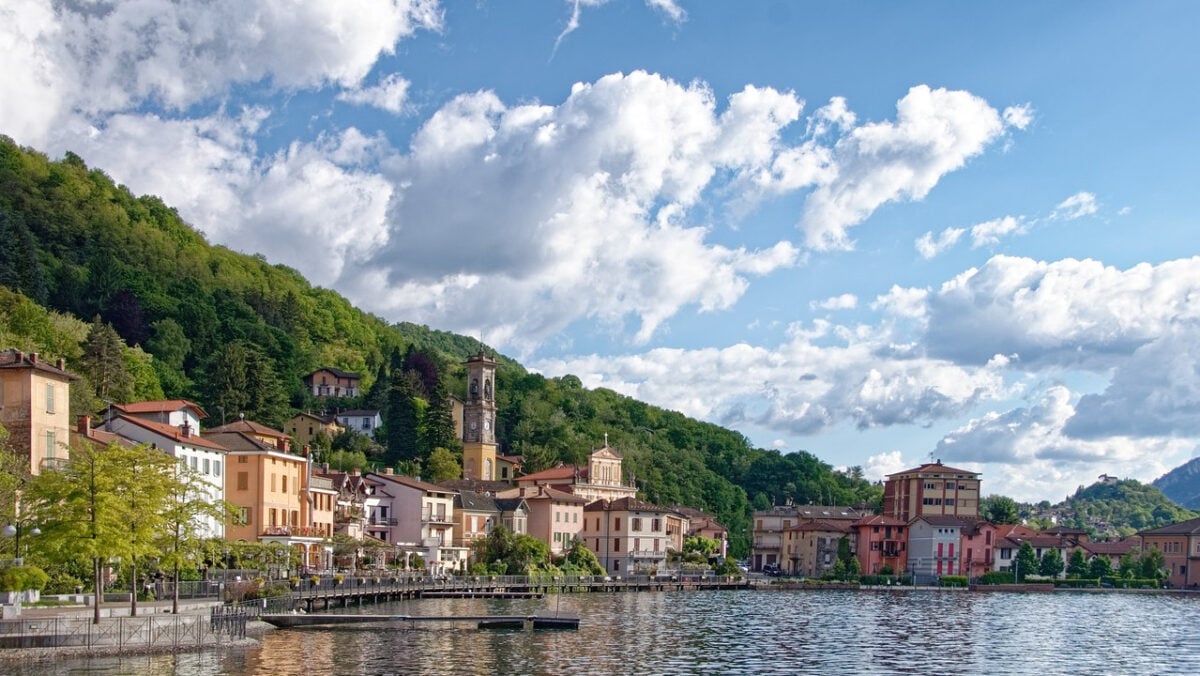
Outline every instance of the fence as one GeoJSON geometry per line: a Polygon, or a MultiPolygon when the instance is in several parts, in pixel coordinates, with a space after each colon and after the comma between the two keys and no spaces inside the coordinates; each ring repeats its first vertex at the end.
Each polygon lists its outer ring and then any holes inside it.
{"type": "Polygon", "coordinates": [[[0,648],[15,648],[66,647],[115,649],[121,651],[143,648],[168,648],[177,649],[212,645],[234,638],[244,638],[250,613],[242,609],[214,608],[210,617],[201,614],[107,618],[95,625],[90,618],[62,617],[0,621],[0,648]]]}

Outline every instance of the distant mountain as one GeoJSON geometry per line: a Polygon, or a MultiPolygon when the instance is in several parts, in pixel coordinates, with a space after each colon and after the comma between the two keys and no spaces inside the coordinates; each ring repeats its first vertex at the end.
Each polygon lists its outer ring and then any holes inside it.
{"type": "Polygon", "coordinates": [[[1174,469],[1154,481],[1152,485],[1158,488],[1174,502],[1188,509],[1200,509],[1200,456],[1174,469]]]}

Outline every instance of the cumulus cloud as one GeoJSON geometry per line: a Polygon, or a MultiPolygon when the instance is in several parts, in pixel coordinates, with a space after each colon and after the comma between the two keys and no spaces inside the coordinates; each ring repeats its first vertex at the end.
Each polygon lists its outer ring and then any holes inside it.
{"type": "Polygon", "coordinates": [[[820,301],[814,301],[810,303],[810,309],[817,310],[815,309],[836,310],[853,309],[857,307],[858,301],[857,297],[853,294],[846,293],[820,301]]]}
{"type": "Polygon", "coordinates": [[[273,88],[296,90],[334,84],[355,89],[381,55],[393,52],[396,42],[420,29],[440,29],[442,11],[433,0],[399,0],[383,3],[366,0],[270,0],[248,4],[237,0],[189,1],[148,0],[136,3],[55,3],[52,10],[38,2],[22,3],[0,15],[0,43],[11,41],[18,63],[6,63],[3,98],[37,111],[49,120],[41,123],[19,110],[0,109],[0,124],[11,130],[10,119],[15,119],[19,141],[37,145],[45,143],[57,117],[82,114],[93,120],[108,113],[125,112],[153,102],[168,110],[184,111],[191,105],[223,96],[231,86],[264,83],[273,88]],[[305,48],[295,48],[300,39],[305,48]]]}
{"type": "Polygon", "coordinates": [[[967,92],[936,89],[921,85],[913,88],[897,103],[897,120],[866,124],[856,127],[834,145],[831,162],[834,168],[827,178],[822,178],[806,203],[801,223],[808,245],[817,249],[845,249],[851,246],[847,231],[864,220],[878,207],[893,200],[922,200],[944,175],[961,167],[1004,133],[1005,123],[998,112],[982,99],[967,92]]]}
{"type": "Polygon", "coordinates": [[[1057,205],[1050,216],[1050,220],[1072,220],[1097,213],[1099,208],[1096,201],[1095,195],[1089,192],[1079,192],[1067,198],[1057,205]]]}
{"type": "Polygon", "coordinates": [[[979,269],[972,268],[944,284],[927,298],[925,341],[930,354],[963,363],[983,363],[997,354],[1016,355],[1026,368],[1079,368],[1100,372],[1114,367],[1140,347],[1166,334],[1173,326],[1193,323],[1200,315],[1200,258],[1182,259],[1155,265],[1141,264],[1123,271],[1092,260],[1066,259],[1047,263],[1026,258],[995,256],[979,269]]]}
{"type": "Polygon", "coordinates": [[[915,241],[915,246],[919,254],[926,259],[932,259],[955,245],[966,231],[964,228],[946,228],[935,238],[932,231],[928,231],[915,241]]]}
{"type": "Polygon", "coordinates": [[[864,467],[864,477],[871,481],[883,481],[888,475],[897,473],[909,468],[909,465],[905,463],[899,450],[886,452],[869,456],[864,467]]]}
{"type": "Polygon", "coordinates": [[[1193,320],[1171,326],[1164,334],[1139,348],[1117,368],[1110,383],[1103,393],[1083,395],[1078,404],[1075,413],[1065,424],[1064,432],[1073,437],[1092,440],[1117,435],[1140,437],[1200,437],[1200,360],[1195,349],[1200,343],[1200,327],[1193,320]]]}
{"type": "Polygon", "coordinates": [[[1018,234],[1023,234],[1027,232],[1028,226],[1024,219],[1020,217],[1006,216],[1001,218],[977,224],[970,228],[973,249],[988,245],[998,244],[1003,237],[1018,234]]]}
{"type": "Polygon", "coordinates": [[[353,104],[373,106],[398,115],[403,112],[407,101],[410,82],[398,74],[394,73],[385,77],[375,86],[344,91],[338,94],[337,99],[353,104]]]}
{"type": "Polygon", "coordinates": [[[1074,486],[1092,484],[1098,471],[1150,480],[1187,460],[1193,442],[1167,438],[1136,438],[1120,435],[1091,440],[1073,438],[1064,432],[1064,427],[1075,414],[1071,392],[1064,386],[1051,386],[1034,405],[1000,413],[994,412],[973,420],[945,436],[936,446],[935,453],[948,463],[973,469],[984,465],[992,470],[984,475],[988,493],[1000,493],[1019,499],[1040,499],[1046,496],[1068,494],[1074,486]]]}
{"type": "Polygon", "coordinates": [[[1024,130],[1031,124],[1034,118],[1034,111],[1031,104],[1026,103],[1021,105],[1006,107],[1003,112],[1003,119],[1007,125],[1019,130],[1024,130]]]}

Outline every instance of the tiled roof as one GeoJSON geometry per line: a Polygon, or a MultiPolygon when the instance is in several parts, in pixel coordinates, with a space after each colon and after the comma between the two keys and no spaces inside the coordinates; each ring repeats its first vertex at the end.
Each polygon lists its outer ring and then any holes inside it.
{"type": "Polygon", "coordinates": [[[215,433],[236,432],[243,432],[265,436],[270,436],[278,438],[291,439],[291,437],[285,433],[253,421],[244,420],[240,420],[228,424],[208,429],[203,433],[207,435],[215,433]]]}
{"type": "Polygon", "coordinates": [[[495,503],[498,509],[503,513],[509,513],[514,512],[523,507],[528,512],[528,507],[524,499],[519,497],[515,498],[499,498],[495,499],[495,503]]]}
{"type": "Polygon", "coordinates": [[[322,371],[326,371],[331,373],[340,378],[346,378],[361,379],[361,375],[343,370],[333,367],[321,367],[305,375],[303,378],[310,378],[314,375],[322,371]]]}
{"type": "Polygon", "coordinates": [[[492,496],[481,493],[467,491],[456,494],[454,501],[455,508],[472,511],[476,511],[493,512],[497,511],[496,501],[492,496]]]}
{"type": "Polygon", "coordinates": [[[913,518],[912,522],[923,521],[934,526],[946,527],[969,528],[974,526],[974,519],[970,519],[949,515],[924,515],[913,518]]]}
{"type": "Polygon", "coordinates": [[[178,399],[158,400],[117,404],[113,407],[122,412],[132,414],[161,413],[178,411],[184,409],[192,409],[198,419],[203,419],[208,417],[207,413],[197,404],[188,400],[178,399]]]}
{"type": "Polygon", "coordinates": [[[291,420],[295,420],[297,418],[309,418],[326,425],[336,424],[336,417],[329,415],[315,414],[308,412],[301,412],[292,416],[291,420]]]}
{"type": "Polygon", "coordinates": [[[78,380],[78,376],[65,370],[65,362],[59,361],[53,364],[40,359],[37,353],[27,353],[14,349],[8,349],[0,352],[0,368],[9,369],[18,369],[29,368],[70,381],[78,380]],[[59,368],[61,362],[64,368],[59,368]]]}
{"type": "Polygon", "coordinates": [[[792,528],[793,530],[809,532],[834,532],[845,533],[850,531],[850,524],[843,522],[838,522],[819,520],[801,522],[792,528]]]}
{"type": "Polygon", "coordinates": [[[86,435],[72,430],[72,435],[96,445],[106,447],[114,443],[121,447],[128,448],[135,448],[140,445],[138,442],[121,436],[117,434],[98,429],[90,429],[86,435]]]}
{"type": "MultiPolygon", "coordinates": [[[[207,432],[203,437],[219,444],[230,451],[246,451],[275,452],[292,455],[274,445],[262,441],[255,436],[245,432],[219,432],[215,433],[207,432]]],[[[300,455],[297,459],[303,459],[300,455]]]]}
{"type": "Polygon", "coordinates": [[[666,513],[671,513],[673,510],[634,498],[626,497],[611,501],[602,499],[594,501],[588,504],[584,508],[585,511],[632,511],[666,513]]]}
{"type": "Polygon", "coordinates": [[[577,469],[581,478],[586,477],[586,471],[574,465],[562,465],[519,477],[518,481],[523,483],[540,481],[566,479],[575,478],[577,469]]]}
{"type": "Polygon", "coordinates": [[[336,417],[376,417],[381,411],[372,409],[354,409],[337,412],[336,417]]]}
{"type": "Polygon", "coordinates": [[[386,483],[392,483],[428,492],[441,493],[455,493],[455,491],[433,484],[409,477],[398,475],[381,474],[373,472],[367,475],[376,480],[381,480],[386,483]]]}
{"type": "Polygon", "coordinates": [[[170,439],[178,444],[200,447],[220,451],[228,450],[218,442],[208,439],[198,434],[190,434],[185,436],[180,428],[168,424],[155,422],[129,415],[118,415],[117,419],[143,428],[170,439]]]}
{"type": "Polygon", "coordinates": [[[935,463],[928,463],[918,467],[887,475],[887,478],[896,477],[911,474],[945,473],[962,474],[966,474],[978,477],[979,473],[969,470],[960,469],[943,465],[939,462],[935,463]]]}
{"type": "Polygon", "coordinates": [[[1200,534],[1200,518],[1197,518],[1157,528],[1140,531],[1137,535],[1146,536],[1175,535],[1191,535],[1200,534]]]}
{"type": "Polygon", "coordinates": [[[437,485],[450,491],[463,492],[490,493],[495,494],[501,491],[512,489],[512,485],[503,481],[489,481],[474,479],[453,479],[444,481],[437,482],[437,485]]]}
{"type": "Polygon", "coordinates": [[[1141,538],[1135,536],[1116,541],[1094,541],[1081,543],[1081,547],[1095,555],[1122,555],[1136,548],[1139,548],[1141,544],[1141,538]]]}
{"type": "Polygon", "coordinates": [[[867,526],[884,526],[903,527],[907,525],[905,521],[884,515],[876,515],[872,514],[863,517],[854,523],[854,526],[860,527],[867,526]]]}

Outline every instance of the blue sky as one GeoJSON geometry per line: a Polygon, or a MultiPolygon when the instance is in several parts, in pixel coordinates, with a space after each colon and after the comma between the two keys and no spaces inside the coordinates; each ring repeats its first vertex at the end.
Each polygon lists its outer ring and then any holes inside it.
{"type": "Polygon", "coordinates": [[[0,7],[0,132],[57,158],[69,149],[139,193],[159,194],[212,241],[289,265],[378,315],[477,336],[547,375],[578,374],[584,381],[742,431],[760,447],[811,451],[836,467],[860,465],[872,479],[933,458],[983,472],[984,492],[1056,501],[1103,473],[1149,481],[1194,456],[1200,436],[1200,266],[1192,223],[1196,210],[1199,6],[1188,2],[837,3],[637,1],[532,2],[145,0],[118,4],[26,2],[0,7]]]}

